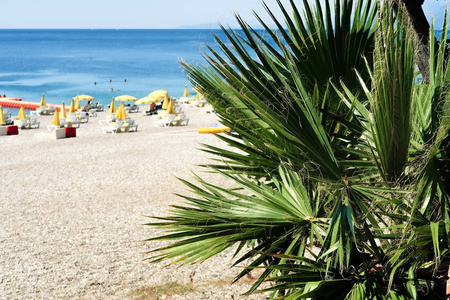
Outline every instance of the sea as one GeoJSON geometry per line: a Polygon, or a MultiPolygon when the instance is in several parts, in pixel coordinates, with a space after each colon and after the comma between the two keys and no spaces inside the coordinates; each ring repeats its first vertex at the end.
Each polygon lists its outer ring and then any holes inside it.
{"type": "MultiPolygon", "coordinates": [[[[220,30],[205,29],[153,30],[97,29],[93,30],[17,29],[10,30],[2,29],[0,33],[0,95],[20,98],[27,101],[39,102],[43,93],[47,103],[58,104],[64,102],[68,105],[73,97],[80,94],[87,94],[95,97],[95,101],[108,105],[115,96],[126,94],[139,98],[146,96],[153,91],[160,89],[167,90],[170,96],[180,97],[186,85],[193,94],[191,85],[181,67],[180,60],[195,64],[206,64],[202,55],[207,51],[206,44],[217,50],[213,34],[226,41],[224,33],[220,30]]],[[[18,110],[10,109],[13,114],[18,110]]],[[[435,32],[440,38],[440,31],[435,32]]]]}
{"type": "Polygon", "coordinates": [[[110,103],[113,97],[126,94],[139,98],[146,96],[154,90],[162,89],[169,91],[169,96],[180,97],[183,93],[185,86],[193,93],[191,85],[181,67],[180,59],[193,64],[205,64],[202,54],[206,51],[206,44],[216,47],[213,35],[223,36],[222,31],[209,29],[195,30],[188,29],[178,30],[64,30],[18,29],[16,30],[0,30],[0,95],[20,98],[27,101],[39,102],[43,93],[47,103],[58,104],[65,103],[70,104],[71,98],[82,93],[95,97],[95,101],[106,105],[110,103]]]}

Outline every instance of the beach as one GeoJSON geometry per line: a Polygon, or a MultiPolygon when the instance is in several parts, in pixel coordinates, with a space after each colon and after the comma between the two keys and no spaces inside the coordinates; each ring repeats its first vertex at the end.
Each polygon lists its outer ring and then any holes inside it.
{"type": "MultiPolygon", "coordinates": [[[[252,278],[247,278],[241,283],[231,284],[232,278],[242,270],[237,267],[231,268],[233,249],[200,264],[183,265],[166,262],[150,264],[148,251],[164,244],[160,242],[148,242],[144,240],[163,233],[143,225],[154,221],[148,216],[166,216],[172,204],[181,204],[183,199],[173,193],[188,194],[188,190],[176,177],[193,180],[192,172],[201,173],[202,178],[220,183],[222,179],[207,173],[199,165],[211,162],[211,156],[199,150],[202,143],[226,147],[220,140],[210,134],[197,134],[197,128],[211,126],[218,118],[213,114],[202,114],[200,109],[185,105],[184,110],[189,120],[189,126],[155,127],[153,116],[143,116],[142,111],[129,115],[139,125],[137,133],[102,134],[98,120],[105,118],[106,112],[101,112],[77,129],[77,137],[58,140],[37,138],[34,134],[46,132],[46,125],[51,124],[52,116],[39,116],[40,129],[23,130],[16,136],[0,136],[0,169],[2,173],[0,196],[2,227],[0,231],[0,299],[244,299],[243,294],[249,289],[252,278]],[[178,291],[172,286],[175,282],[186,289],[178,291]]],[[[245,299],[265,299],[264,295],[253,295],[245,299]]]]}

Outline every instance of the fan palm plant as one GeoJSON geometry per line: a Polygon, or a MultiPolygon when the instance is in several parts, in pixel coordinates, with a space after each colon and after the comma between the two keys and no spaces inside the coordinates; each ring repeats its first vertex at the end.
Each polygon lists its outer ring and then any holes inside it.
{"type": "MultiPolygon", "coordinates": [[[[173,259],[185,263],[205,260],[233,246],[237,246],[235,265],[247,262],[248,266],[236,276],[236,281],[256,267],[264,269],[249,292],[272,291],[272,299],[444,299],[449,260],[449,168],[449,99],[450,73],[444,61],[445,46],[440,47],[438,58],[430,57],[430,82],[426,85],[415,85],[415,38],[402,11],[394,16],[390,3],[375,7],[371,2],[337,0],[334,22],[327,2],[324,11],[318,1],[314,10],[305,3],[305,13],[302,17],[292,1],[293,17],[279,4],[285,16],[288,31],[269,13],[278,26],[278,31],[270,32],[270,42],[240,19],[243,35],[224,29],[228,42],[216,38],[223,55],[211,49],[205,56],[209,66],[193,66],[183,62],[190,79],[214,106],[222,122],[236,131],[218,137],[238,151],[231,151],[205,145],[205,151],[216,155],[219,162],[206,166],[235,184],[236,189],[228,189],[208,183],[198,176],[196,184],[182,180],[197,196],[183,196],[187,205],[175,206],[169,215],[147,225],[165,229],[167,233],[149,240],[171,239],[173,244],[152,251],[151,261],[173,259]],[[264,281],[273,282],[270,287],[260,287],[264,281]]],[[[446,29],[440,40],[446,40],[446,29]]]]}

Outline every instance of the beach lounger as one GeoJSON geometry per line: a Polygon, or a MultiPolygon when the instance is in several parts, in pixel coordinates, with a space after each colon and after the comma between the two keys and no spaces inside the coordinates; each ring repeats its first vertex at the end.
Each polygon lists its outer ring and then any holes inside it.
{"type": "Polygon", "coordinates": [[[75,113],[71,113],[69,116],[70,121],[72,122],[72,126],[75,127],[79,128],[81,123],[80,119],[79,119],[77,114],[75,113]]]}
{"type": "Polygon", "coordinates": [[[139,112],[139,106],[135,105],[128,107],[125,108],[126,112],[131,113],[135,113],[139,112]]]}
{"type": "Polygon", "coordinates": [[[5,109],[3,110],[4,118],[7,119],[11,118],[12,114],[9,109],[5,109]]]}
{"type": "Polygon", "coordinates": [[[129,125],[129,131],[132,131],[137,132],[138,128],[138,125],[136,124],[132,124],[134,125],[129,125]]]}
{"type": "Polygon", "coordinates": [[[40,126],[40,122],[36,120],[38,119],[35,117],[31,117],[29,121],[29,127],[32,128],[39,128],[40,126]]]}
{"type": "Polygon", "coordinates": [[[100,103],[97,103],[95,108],[97,112],[98,111],[104,111],[104,105],[100,103]]]}
{"type": "Polygon", "coordinates": [[[204,108],[201,110],[202,115],[203,114],[210,113],[214,113],[215,111],[213,107],[212,106],[208,106],[204,108]]]}
{"type": "Polygon", "coordinates": [[[112,122],[110,120],[102,119],[103,120],[99,120],[99,124],[105,126],[110,124],[112,122]]]}
{"type": "Polygon", "coordinates": [[[85,112],[79,112],[78,115],[79,115],[79,119],[81,123],[87,123],[89,120],[89,113],[85,112]]]}
{"type": "Polygon", "coordinates": [[[188,119],[186,116],[187,115],[181,114],[178,116],[181,118],[181,122],[180,125],[183,126],[184,126],[188,125],[189,121],[189,117],[188,119]]]}
{"type": "Polygon", "coordinates": [[[125,119],[125,125],[128,124],[128,131],[132,131],[136,132],[138,128],[138,126],[139,125],[135,124],[135,120],[130,118],[126,118],[128,119],[125,119]]]}
{"type": "Polygon", "coordinates": [[[166,127],[170,126],[174,120],[176,116],[175,114],[170,114],[172,115],[167,115],[167,118],[162,119],[154,122],[155,127],[162,127],[160,126],[166,127]]]}
{"type": "Polygon", "coordinates": [[[102,132],[105,133],[109,133],[107,132],[113,133],[117,133],[122,127],[124,123],[124,121],[119,121],[115,123],[117,124],[106,126],[101,127],[102,132]]]}
{"type": "Polygon", "coordinates": [[[28,129],[29,127],[29,123],[28,119],[23,119],[19,120],[15,120],[14,122],[14,125],[18,126],[19,129],[28,129]]]}
{"type": "Polygon", "coordinates": [[[91,109],[88,111],[89,117],[97,117],[97,113],[98,109],[94,108],[95,109],[91,109]]]}

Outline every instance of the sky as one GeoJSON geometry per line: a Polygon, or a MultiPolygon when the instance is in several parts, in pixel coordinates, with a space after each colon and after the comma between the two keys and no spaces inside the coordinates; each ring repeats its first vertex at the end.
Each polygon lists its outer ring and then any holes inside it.
{"type": "MultiPolygon", "coordinates": [[[[39,29],[43,28],[118,29],[161,29],[192,28],[215,28],[218,22],[232,27],[236,27],[233,13],[237,11],[244,19],[252,25],[257,24],[252,12],[254,10],[267,21],[268,19],[260,0],[121,0],[1,0],[0,8],[2,15],[0,19],[0,29],[27,28],[39,29]]],[[[428,18],[434,17],[439,28],[442,23],[445,6],[450,6],[450,0],[425,0],[424,10],[428,18]]],[[[273,9],[277,17],[282,18],[275,0],[265,0],[266,4],[273,9]]],[[[289,7],[289,0],[281,0],[282,3],[289,7]]],[[[298,1],[300,8],[302,1],[298,1]]]]}

